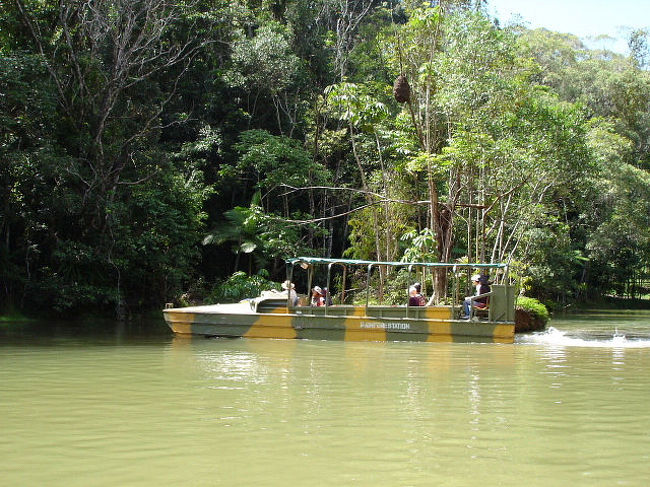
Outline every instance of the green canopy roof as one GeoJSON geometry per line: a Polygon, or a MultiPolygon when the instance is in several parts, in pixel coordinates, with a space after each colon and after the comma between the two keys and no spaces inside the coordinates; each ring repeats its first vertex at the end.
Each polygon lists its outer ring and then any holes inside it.
{"type": "Polygon", "coordinates": [[[417,267],[428,267],[433,268],[438,267],[464,269],[479,268],[506,268],[508,264],[500,263],[450,263],[428,262],[397,262],[371,261],[351,259],[340,259],[313,257],[297,257],[287,259],[286,262],[293,265],[304,263],[309,264],[330,264],[353,265],[365,266],[374,265],[382,265],[400,267],[416,266],[417,267]]]}

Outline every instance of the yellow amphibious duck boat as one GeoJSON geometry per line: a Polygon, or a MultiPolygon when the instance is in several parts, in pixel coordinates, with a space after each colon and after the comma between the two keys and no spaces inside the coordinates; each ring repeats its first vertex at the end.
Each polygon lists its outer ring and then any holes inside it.
{"type": "Polygon", "coordinates": [[[307,289],[312,289],[315,266],[327,266],[326,285],[329,290],[333,268],[342,273],[340,281],[342,290],[332,304],[328,299],[323,306],[300,305],[292,302],[288,292],[266,291],[259,297],[232,304],[222,304],[165,309],[163,313],[166,321],[174,333],[182,335],[194,335],[230,337],[371,341],[485,342],[513,343],[515,327],[514,323],[516,287],[508,282],[507,264],[402,263],[308,257],[298,257],[287,260],[287,277],[292,282],[295,270],[305,269],[307,273],[307,289]],[[372,273],[381,267],[406,269],[409,273],[416,272],[421,276],[429,272],[447,272],[452,297],[441,297],[436,301],[449,304],[434,304],[422,306],[371,304],[369,285],[372,273]],[[470,319],[462,319],[464,295],[471,294],[469,288],[460,293],[460,281],[469,281],[469,274],[478,270],[486,274],[493,273],[491,291],[484,296],[488,298],[488,307],[479,310],[472,305],[470,319]],[[352,271],[365,272],[367,276],[365,304],[337,304],[346,302],[345,287],[346,276],[352,271]]]}

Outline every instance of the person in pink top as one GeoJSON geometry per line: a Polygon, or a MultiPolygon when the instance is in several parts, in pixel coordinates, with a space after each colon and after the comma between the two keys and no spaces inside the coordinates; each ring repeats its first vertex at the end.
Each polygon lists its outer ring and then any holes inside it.
{"type": "Polygon", "coordinates": [[[325,298],[323,290],[318,286],[315,286],[312,290],[312,296],[311,305],[314,306],[324,306],[325,302],[325,298]]]}

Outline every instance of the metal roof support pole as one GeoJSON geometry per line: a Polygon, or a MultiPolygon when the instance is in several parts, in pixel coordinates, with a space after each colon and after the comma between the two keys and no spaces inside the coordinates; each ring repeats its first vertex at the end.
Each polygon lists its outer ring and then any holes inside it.
{"type": "Polygon", "coordinates": [[[410,288],[412,280],[412,275],[413,265],[409,265],[408,268],[408,276],[407,291],[407,295],[406,316],[407,318],[409,314],[410,302],[410,288]]]}
{"type": "Polygon", "coordinates": [[[341,288],[341,300],[340,304],[342,305],[345,304],[345,298],[346,284],[347,270],[347,266],[343,264],[342,290],[341,288]]]}
{"type": "MultiPolygon", "coordinates": [[[[287,280],[292,283],[293,283],[293,273],[295,264],[291,264],[291,265],[287,263],[286,265],[287,275],[287,280]]],[[[287,308],[291,307],[295,303],[292,303],[291,298],[291,290],[289,287],[287,290],[287,308]]]]}
{"type": "Polygon", "coordinates": [[[311,307],[312,297],[312,293],[313,273],[313,267],[310,263],[307,269],[308,275],[308,287],[307,291],[308,299],[311,307]]]}
{"type": "Polygon", "coordinates": [[[328,313],[328,309],[329,305],[328,306],[330,291],[330,290],[331,268],[334,264],[335,263],[330,263],[328,264],[327,273],[327,278],[326,283],[327,285],[326,290],[327,288],[327,293],[324,297],[325,303],[325,315],[329,314],[328,313]]]}
{"type": "Polygon", "coordinates": [[[365,308],[366,317],[368,314],[369,301],[370,287],[370,282],[371,272],[373,265],[374,264],[369,264],[368,267],[367,275],[367,279],[366,304],[365,308]]]}
{"type": "Polygon", "coordinates": [[[453,296],[451,302],[451,313],[453,319],[455,316],[455,312],[456,304],[459,303],[459,282],[456,265],[454,265],[452,269],[453,279],[453,296]]]}
{"type": "MultiPolygon", "coordinates": [[[[421,279],[422,277],[421,284],[421,293],[427,293],[426,292],[426,283],[427,267],[422,267],[421,270],[421,279]]],[[[433,290],[432,293],[433,295],[433,290]]]]}
{"type": "Polygon", "coordinates": [[[379,271],[379,275],[380,281],[378,293],[379,305],[383,305],[383,297],[385,290],[385,282],[383,277],[381,276],[387,276],[387,266],[378,266],[379,271]]]}

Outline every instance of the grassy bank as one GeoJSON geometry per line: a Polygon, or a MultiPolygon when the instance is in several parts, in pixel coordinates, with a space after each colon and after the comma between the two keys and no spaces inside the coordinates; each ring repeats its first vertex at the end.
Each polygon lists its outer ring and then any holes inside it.
{"type": "Polygon", "coordinates": [[[22,323],[34,321],[33,319],[26,316],[18,312],[9,312],[0,314],[0,324],[13,323],[22,323]]]}
{"type": "Polygon", "coordinates": [[[650,299],[636,299],[612,296],[605,296],[598,299],[586,302],[577,303],[565,311],[587,311],[591,309],[650,309],[650,299]]]}

